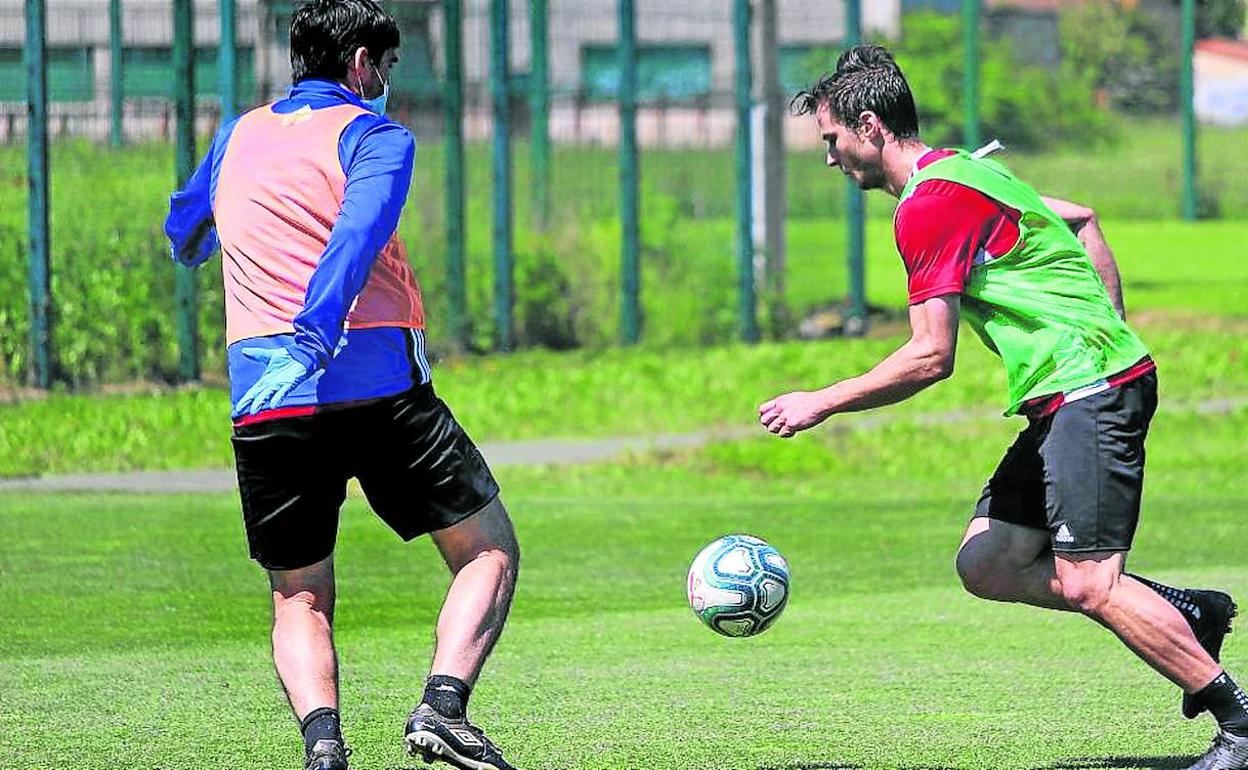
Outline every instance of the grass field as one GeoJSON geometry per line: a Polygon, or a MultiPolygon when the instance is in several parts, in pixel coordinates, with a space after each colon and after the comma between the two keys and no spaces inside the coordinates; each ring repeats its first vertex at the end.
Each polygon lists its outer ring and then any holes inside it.
{"type": "MultiPolygon", "coordinates": [[[[1202,749],[1211,725],[1180,720],[1177,691],[1153,675],[1103,631],[1078,617],[979,602],[961,592],[950,564],[974,494],[1015,426],[989,417],[934,432],[903,420],[880,430],[826,431],[785,444],[765,437],[612,466],[509,470],[501,476],[525,552],[513,619],[474,697],[473,714],[524,768],[740,769],[854,767],[924,769],[1174,768],[1202,749]],[[793,567],[793,600],[774,630],[753,640],[723,640],[700,626],[683,603],[683,569],[704,541],[729,530],[765,535],[785,553],[793,567]]],[[[267,595],[261,572],[246,561],[234,496],[4,495],[0,501],[0,752],[17,768],[297,767],[299,741],[268,664],[267,595]]],[[[447,578],[428,542],[402,547],[354,497],[346,507],[339,549],[339,624],[347,734],[361,770],[417,766],[402,755],[397,735],[426,667],[432,623],[447,578]]],[[[1248,409],[1212,416],[1163,410],[1155,424],[1144,526],[1131,567],[1164,580],[1248,591],[1242,462],[1248,409]]],[[[1230,668],[1244,671],[1248,653],[1233,636],[1225,656],[1230,668]]]]}
{"type": "MultiPolygon", "coordinates": [[[[763,436],[573,468],[505,468],[499,472],[524,550],[520,587],[508,629],[473,699],[473,713],[522,768],[662,770],[1074,770],[1078,768],[1177,770],[1203,749],[1212,724],[1179,719],[1177,694],[1092,623],[1073,616],[978,601],[960,591],[951,559],[973,499],[1019,423],[994,417],[1002,379],[996,362],[966,337],[955,377],[874,424],[840,420],[788,443],[763,436]],[[753,640],[723,640],[700,626],[683,602],[683,570],[703,543],[730,530],[761,534],[782,549],[793,569],[793,598],[776,628],[753,640]],[[935,426],[923,418],[935,412],[961,417],[935,426]]],[[[2,493],[0,507],[0,754],[16,769],[298,767],[299,741],[269,664],[267,591],[262,573],[246,560],[236,497],[2,493]]],[[[750,408],[778,388],[817,383],[867,366],[901,339],[895,326],[872,339],[693,350],[520,355],[444,362],[438,374],[445,395],[479,438],[660,432],[748,423],[750,408]]],[[[1163,403],[1150,439],[1148,493],[1132,569],[1168,582],[1248,592],[1243,477],[1248,416],[1244,313],[1214,278],[1196,279],[1186,308],[1138,309],[1136,318],[1162,366],[1163,403]]],[[[431,627],[447,577],[428,541],[402,547],[353,496],[345,508],[338,562],[342,588],[338,616],[347,732],[357,770],[406,770],[422,765],[403,756],[397,735],[427,666],[431,627]]],[[[227,461],[219,390],[104,397],[61,396],[0,409],[4,473],[100,468],[220,465],[227,461]]],[[[1224,656],[1230,671],[1245,671],[1248,653],[1233,635],[1224,656]]]]}
{"type": "MultiPolygon", "coordinates": [[[[762,435],[583,467],[505,467],[498,472],[525,552],[512,620],[473,698],[473,716],[526,770],[1178,770],[1205,747],[1212,723],[1180,720],[1177,693],[1096,626],[1078,617],[974,600],[962,591],[952,568],[953,549],[980,487],[1020,423],[998,419],[1004,375],[979,342],[964,334],[955,378],[888,412],[888,421],[839,420],[787,443],[762,435]],[[793,571],[792,601],[774,629],[754,640],[726,640],[701,627],[684,603],[684,572],[696,551],[715,536],[736,530],[766,536],[787,556],[793,571]]],[[[299,742],[269,661],[267,584],[247,558],[235,495],[0,494],[0,757],[19,770],[282,768],[300,767],[299,742]]],[[[1188,225],[1117,218],[1106,224],[1122,265],[1129,309],[1161,367],[1162,406],[1153,426],[1143,524],[1130,567],[1164,581],[1248,593],[1245,469],[1248,420],[1248,263],[1240,257],[1248,230],[1241,220],[1188,225]]],[[[869,366],[904,340],[904,327],[892,320],[865,340],[516,354],[438,361],[438,388],[477,440],[658,434],[750,425],[756,403],[785,389],[816,386],[869,366]]],[[[344,681],[345,726],[356,770],[408,770],[422,765],[402,755],[398,733],[426,672],[433,620],[448,579],[430,542],[401,546],[355,496],[346,505],[340,539],[338,630],[344,681]]],[[[82,471],[227,466],[230,460],[223,390],[132,387],[113,394],[61,395],[0,404],[0,476],[82,471]]],[[[802,310],[843,294],[842,222],[794,218],[789,299],[802,310]]],[[[1142,163],[1115,177],[1108,159],[1058,194],[1121,191],[1113,206],[1145,217],[1156,204],[1142,163]]],[[[884,216],[869,223],[871,303],[895,310],[904,305],[904,284],[884,216]]],[[[712,218],[681,222],[689,242],[704,243],[702,272],[730,284],[730,223],[712,218]]],[[[1248,679],[1248,647],[1233,635],[1224,654],[1229,669],[1248,679]]]]}

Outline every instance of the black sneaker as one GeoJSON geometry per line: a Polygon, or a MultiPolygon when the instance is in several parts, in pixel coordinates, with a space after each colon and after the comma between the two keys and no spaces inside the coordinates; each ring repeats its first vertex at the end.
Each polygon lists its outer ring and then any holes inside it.
{"type": "MultiPolygon", "coordinates": [[[[1191,589],[1187,592],[1195,599],[1195,611],[1198,615],[1197,620],[1191,624],[1194,633],[1202,646],[1216,662],[1220,660],[1220,653],[1225,636],[1231,632],[1231,623],[1237,612],[1237,606],[1231,596],[1221,591],[1191,589]]],[[[1206,709],[1191,695],[1184,693],[1182,700],[1182,711],[1184,718],[1193,719],[1206,709]]]]}
{"type": "Polygon", "coordinates": [[[347,758],[351,752],[339,741],[324,739],[316,741],[306,758],[305,770],[348,770],[347,758]]]}
{"type": "Polygon", "coordinates": [[[441,761],[463,770],[517,770],[504,760],[500,752],[484,734],[481,730],[464,719],[449,719],[437,713],[427,704],[422,703],[410,715],[406,724],[404,740],[408,753],[412,756],[420,755],[426,763],[441,761]]]}
{"type": "Polygon", "coordinates": [[[1215,736],[1212,745],[1209,750],[1186,770],[1248,770],[1248,737],[1239,736],[1220,730],[1215,736]]]}

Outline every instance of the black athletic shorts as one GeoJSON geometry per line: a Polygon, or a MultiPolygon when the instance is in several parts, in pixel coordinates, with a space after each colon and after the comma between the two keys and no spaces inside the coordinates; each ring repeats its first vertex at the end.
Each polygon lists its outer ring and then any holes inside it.
{"type": "Polygon", "coordinates": [[[232,439],[246,531],[252,558],[269,570],[289,570],[308,566],[329,556],[334,550],[340,508],[345,499],[348,479],[357,478],[374,512],[405,541],[452,525],[481,510],[498,495],[499,488],[482,455],[428,383],[397,395],[362,404],[234,427],[232,439]]]}
{"type": "Polygon", "coordinates": [[[1154,371],[1123,384],[1066,404],[1050,415],[1031,419],[986,484],[974,514],[1049,532],[1052,549],[1060,552],[1127,551],[1131,547],[1139,516],[1145,466],[1145,440],[1157,403],[1157,379],[1154,371]]]}

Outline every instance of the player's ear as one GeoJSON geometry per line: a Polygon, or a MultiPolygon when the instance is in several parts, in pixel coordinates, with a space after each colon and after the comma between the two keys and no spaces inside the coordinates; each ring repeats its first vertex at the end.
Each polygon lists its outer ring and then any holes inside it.
{"type": "Polygon", "coordinates": [[[882,129],[882,124],[877,114],[869,110],[865,110],[860,113],[859,120],[859,132],[861,137],[868,142],[872,142],[878,138],[882,129]]]}
{"type": "Polygon", "coordinates": [[[347,64],[349,77],[354,81],[355,77],[366,70],[369,65],[369,61],[367,48],[359,45],[351,54],[347,64]]]}

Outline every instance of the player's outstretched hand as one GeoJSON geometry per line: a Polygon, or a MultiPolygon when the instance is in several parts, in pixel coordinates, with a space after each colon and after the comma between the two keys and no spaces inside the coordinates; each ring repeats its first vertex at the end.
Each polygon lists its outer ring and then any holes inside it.
{"type": "Polygon", "coordinates": [[[306,365],[294,358],[283,348],[251,348],[242,348],[242,354],[246,357],[266,364],[265,370],[261,376],[241,398],[234,411],[235,418],[247,414],[253,415],[265,409],[273,408],[280,404],[287,394],[310,376],[312,372],[306,365]]]}
{"type": "Polygon", "coordinates": [[[770,432],[782,438],[791,437],[797,433],[821,423],[828,415],[821,394],[817,392],[797,391],[777,397],[758,406],[760,423],[770,432]]]}

